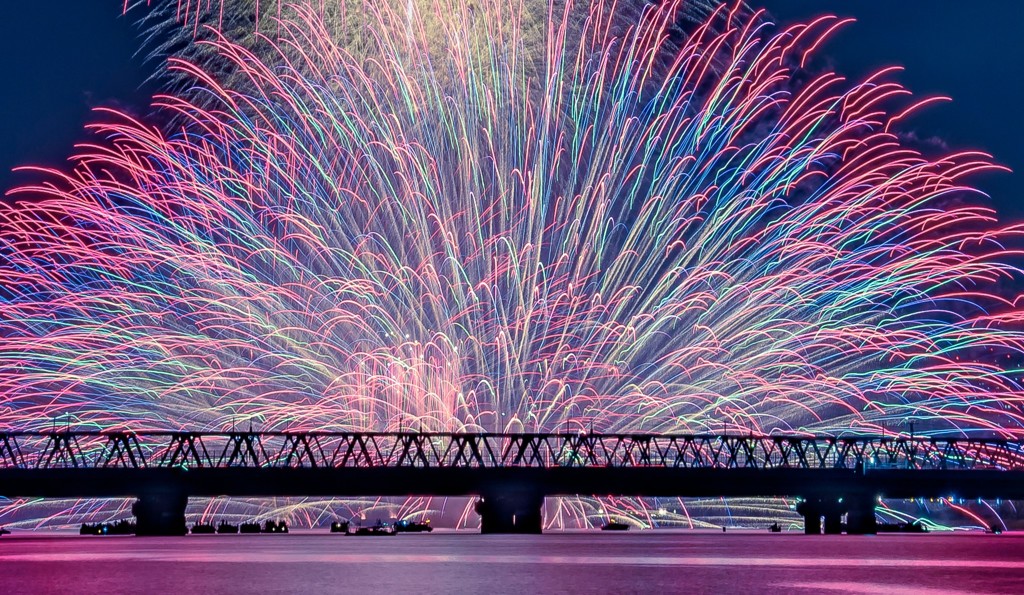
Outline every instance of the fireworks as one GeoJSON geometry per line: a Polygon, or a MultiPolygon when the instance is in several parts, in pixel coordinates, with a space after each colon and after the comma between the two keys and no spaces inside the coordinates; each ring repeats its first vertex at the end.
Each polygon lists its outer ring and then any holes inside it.
{"type": "MultiPolygon", "coordinates": [[[[110,110],[100,114],[95,145],[82,148],[71,172],[49,172],[49,183],[15,190],[0,207],[0,427],[47,428],[55,418],[79,428],[226,429],[238,424],[269,430],[628,431],[875,432],[912,421],[920,434],[995,432],[1022,437],[1020,309],[991,287],[1018,273],[1009,263],[1017,227],[998,227],[991,212],[970,202],[966,177],[995,167],[985,154],[965,152],[928,158],[901,144],[892,127],[919,105],[884,71],[858,84],[803,67],[819,42],[841,23],[832,17],[780,30],[744,10],[678,2],[540,6],[492,0],[469,3],[306,3],[252,7],[236,2],[182,4],[175,18],[193,42],[168,61],[173,93],[156,97],[152,117],[140,121],[110,110]]],[[[557,514],[579,519],[589,506],[568,502],[557,514]]]]}

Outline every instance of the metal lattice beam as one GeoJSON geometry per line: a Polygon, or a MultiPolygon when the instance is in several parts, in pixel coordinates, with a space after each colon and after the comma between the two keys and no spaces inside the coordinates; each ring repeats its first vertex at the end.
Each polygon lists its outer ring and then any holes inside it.
{"type": "Polygon", "coordinates": [[[973,439],[907,438],[870,436],[852,438],[773,436],[614,434],[558,434],[524,433],[515,434],[307,432],[88,432],[63,431],[57,432],[0,432],[0,468],[264,468],[413,467],[436,468],[501,468],[602,467],[712,469],[820,469],[993,470],[1024,471],[1024,441],[997,439],[973,439]]]}

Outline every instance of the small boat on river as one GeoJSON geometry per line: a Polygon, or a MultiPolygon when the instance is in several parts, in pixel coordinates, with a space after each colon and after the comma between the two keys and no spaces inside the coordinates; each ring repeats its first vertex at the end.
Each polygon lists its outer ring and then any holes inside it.
{"type": "Polygon", "coordinates": [[[283,520],[277,521],[267,520],[264,525],[262,532],[265,533],[289,533],[287,522],[283,520]]]}
{"type": "Polygon", "coordinates": [[[374,525],[364,527],[360,527],[352,534],[359,536],[372,536],[395,535],[396,533],[395,527],[378,519],[374,525]]]}
{"type": "Polygon", "coordinates": [[[195,522],[191,529],[191,534],[214,534],[216,531],[215,527],[210,523],[195,522]]]}
{"type": "Polygon", "coordinates": [[[80,528],[80,535],[98,535],[102,536],[109,535],[131,535],[136,533],[136,523],[134,522],[122,519],[114,523],[99,523],[91,524],[83,523],[80,528]]]}
{"type": "Polygon", "coordinates": [[[876,528],[877,533],[928,533],[929,531],[925,525],[919,521],[915,521],[910,523],[903,522],[897,523],[877,523],[876,528]]]}
{"type": "Polygon", "coordinates": [[[394,532],[432,532],[433,528],[430,524],[429,520],[418,522],[406,520],[399,520],[394,523],[394,532]]]}

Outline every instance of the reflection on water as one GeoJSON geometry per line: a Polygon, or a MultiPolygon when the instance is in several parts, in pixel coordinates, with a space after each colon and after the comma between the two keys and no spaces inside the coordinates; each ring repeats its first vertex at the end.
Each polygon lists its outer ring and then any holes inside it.
{"type": "Polygon", "coordinates": [[[15,534],[0,539],[0,590],[5,593],[124,592],[232,592],[264,593],[306,591],[515,593],[746,592],[820,592],[891,593],[896,586],[901,592],[934,593],[1024,593],[1024,535],[955,534],[951,535],[812,536],[791,534],[691,532],[555,533],[538,536],[486,536],[464,533],[440,533],[371,538],[330,534],[325,531],[279,535],[206,535],[175,538],[96,537],[15,534]]]}

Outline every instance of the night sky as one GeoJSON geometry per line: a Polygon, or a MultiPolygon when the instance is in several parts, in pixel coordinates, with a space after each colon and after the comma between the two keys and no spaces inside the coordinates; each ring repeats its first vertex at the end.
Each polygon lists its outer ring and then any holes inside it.
{"type": "MultiPolygon", "coordinates": [[[[833,69],[855,79],[888,65],[902,65],[907,69],[896,79],[919,96],[948,95],[954,102],[935,105],[903,123],[902,131],[923,139],[925,146],[983,150],[993,154],[998,162],[1014,169],[1014,174],[994,174],[974,179],[974,184],[992,196],[992,203],[1004,221],[1024,220],[1024,203],[1018,190],[1024,177],[1024,46],[1018,29],[1024,20],[1024,3],[1019,0],[987,0],[981,3],[950,0],[761,0],[784,23],[827,12],[858,19],[834,37],[821,53],[833,69]]],[[[93,107],[111,106],[136,114],[143,113],[158,85],[148,79],[159,64],[139,51],[140,35],[131,18],[121,17],[122,0],[47,0],[38,2],[10,2],[0,23],[0,55],[5,56],[3,91],[0,98],[0,188],[6,189],[27,178],[10,172],[13,166],[30,164],[62,167],[74,143],[89,139],[83,128],[93,107]]]]}

